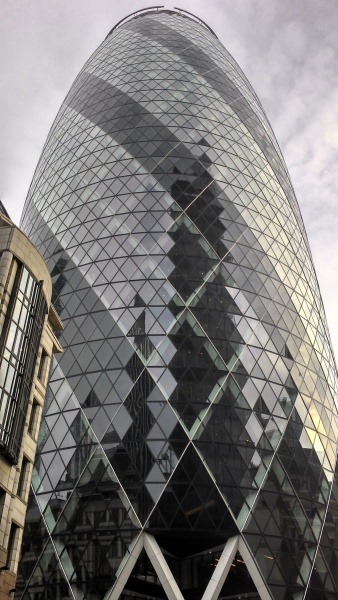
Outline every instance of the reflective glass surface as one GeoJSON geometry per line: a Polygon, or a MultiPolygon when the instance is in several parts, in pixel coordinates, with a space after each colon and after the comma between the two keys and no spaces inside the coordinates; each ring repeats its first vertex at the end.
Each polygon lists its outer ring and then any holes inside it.
{"type": "Polygon", "coordinates": [[[0,452],[5,455],[10,462],[16,464],[18,461],[23,431],[24,422],[26,415],[43,324],[44,316],[46,312],[46,303],[41,292],[41,286],[23,265],[19,265],[15,278],[4,323],[1,331],[0,344],[1,349],[0,358],[0,452]]]}
{"type": "MultiPolygon", "coordinates": [[[[66,327],[60,340],[65,352],[54,360],[41,431],[26,529],[18,598],[101,600],[112,586],[131,541],[144,530],[154,535],[164,552],[171,556],[176,579],[192,600],[201,598],[201,578],[191,574],[207,551],[217,557],[229,537],[242,535],[274,599],[332,598],[338,591],[334,545],[338,495],[334,483],[337,437],[336,376],[322,303],[301,217],[284,161],[260,103],[241,70],[214,35],[198,22],[166,10],[129,20],[113,31],[89,59],[71,88],[49,134],[28,195],[22,225],[47,259],[53,279],[53,300],[66,327]]],[[[257,593],[244,577],[233,577],[232,593],[257,593]]],[[[146,558],[140,558],[135,575],[143,585],[146,558]]],[[[150,568],[148,585],[155,585],[157,580],[150,568]]]]}

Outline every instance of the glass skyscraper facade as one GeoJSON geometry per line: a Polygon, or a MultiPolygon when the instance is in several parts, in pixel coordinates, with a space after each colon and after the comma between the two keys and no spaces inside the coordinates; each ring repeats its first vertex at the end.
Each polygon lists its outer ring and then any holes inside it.
{"type": "Polygon", "coordinates": [[[335,477],[337,438],[336,375],[322,303],[301,216],[281,152],[260,103],[239,67],[206,25],[183,11],[147,10],[133,15],[114,28],[82,69],[65,100],[50,131],[27,198],[21,224],[47,260],[53,280],[54,302],[66,328],[60,338],[65,353],[54,359],[27,515],[18,597],[27,600],[204,599],[245,598],[267,600],[335,600],[338,593],[337,543],[338,489],[335,477]]]}

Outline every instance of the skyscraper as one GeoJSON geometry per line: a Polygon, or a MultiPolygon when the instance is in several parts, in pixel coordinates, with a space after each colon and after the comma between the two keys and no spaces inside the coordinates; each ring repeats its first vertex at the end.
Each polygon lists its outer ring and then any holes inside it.
{"type": "Polygon", "coordinates": [[[47,140],[25,206],[22,224],[47,259],[54,283],[54,301],[65,324],[62,358],[54,361],[28,515],[21,573],[22,599],[113,600],[134,598],[208,600],[239,598],[286,600],[334,600],[338,592],[336,557],[337,484],[335,477],[337,432],[336,377],[324,313],[301,216],[281,153],[260,103],[241,70],[207,25],[185,12],[152,9],[138,12],[117,25],[85,65],[62,105],[47,140]]]}

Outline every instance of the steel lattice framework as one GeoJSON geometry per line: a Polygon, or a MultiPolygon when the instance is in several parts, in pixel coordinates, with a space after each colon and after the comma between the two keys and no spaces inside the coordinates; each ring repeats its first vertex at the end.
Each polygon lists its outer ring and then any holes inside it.
{"type": "Polygon", "coordinates": [[[63,103],[46,142],[26,203],[22,225],[48,261],[54,283],[54,301],[66,328],[62,336],[63,356],[54,359],[27,519],[21,575],[22,599],[91,600],[144,597],[163,598],[215,599],[241,593],[247,598],[332,600],[338,596],[336,556],[337,485],[334,479],[337,441],[336,376],[322,303],[299,210],[279,147],[257,97],[238,66],[208,27],[181,12],[155,9],[132,16],[113,30],[84,66],[63,103]]]}

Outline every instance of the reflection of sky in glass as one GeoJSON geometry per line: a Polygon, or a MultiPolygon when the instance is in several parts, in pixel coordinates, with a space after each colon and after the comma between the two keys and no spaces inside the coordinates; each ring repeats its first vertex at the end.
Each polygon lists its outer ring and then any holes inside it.
{"type": "MultiPolygon", "coordinates": [[[[201,552],[206,531],[213,546],[240,530],[274,594],[280,584],[305,586],[325,513],[335,463],[337,420],[333,398],[336,377],[321,312],[321,302],[298,208],[280,152],[258,100],[231,57],[202,26],[177,16],[162,13],[135,19],[118,28],[94,54],[76,80],[49,135],[28,199],[25,227],[49,262],[54,286],[54,301],[66,326],[61,342],[66,351],[54,365],[33,486],[41,509],[46,506],[48,534],[41,534],[63,552],[61,536],[86,526],[86,543],[94,553],[103,528],[113,521],[116,535],[103,566],[105,594],[133,538],[144,527],[158,532],[176,528],[186,540],[192,531],[201,533],[194,550],[201,552]],[[290,555],[298,573],[286,567],[290,555]],[[303,544],[287,545],[296,534],[303,544]],[[309,497],[316,506],[315,516],[308,506],[309,497]]],[[[77,558],[67,546],[66,559],[60,559],[68,578],[77,558]]],[[[79,552],[92,579],[99,575],[80,544],[79,552]]],[[[38,580],[39,551],[30,565],[38,580]]],[[[82,583],[76,582],[73,593],[82,598],[82,583]]]]}

